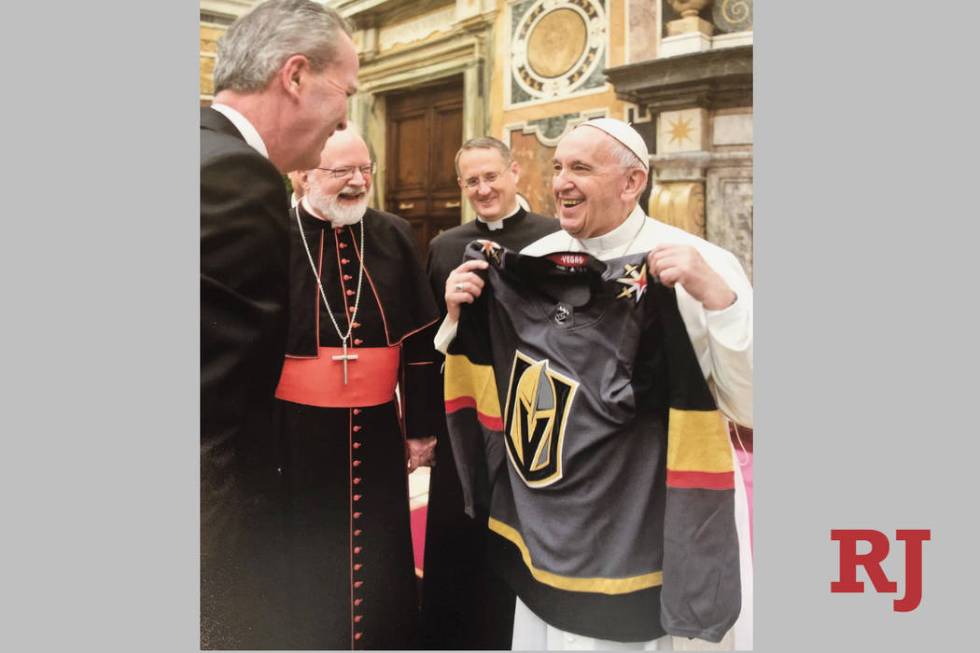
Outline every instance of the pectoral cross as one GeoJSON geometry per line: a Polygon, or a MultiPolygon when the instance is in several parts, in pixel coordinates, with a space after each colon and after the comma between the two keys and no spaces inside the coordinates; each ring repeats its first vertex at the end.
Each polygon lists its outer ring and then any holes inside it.
{"type": "Polygon", "coordinates": [[[337,361],[342,361],[343,365],[343,381],[344,385],[348,385],[348,361],[353,361],[358,359],[358,355],[348,353],[347,343],[346,339],[342,340],[343,351],[343,355],[335,355],[331,357],[332,360],[337,361]]]}

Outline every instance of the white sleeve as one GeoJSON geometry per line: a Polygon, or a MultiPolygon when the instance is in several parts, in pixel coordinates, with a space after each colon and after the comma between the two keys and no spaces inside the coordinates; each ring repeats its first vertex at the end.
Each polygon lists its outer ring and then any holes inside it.
{"type": "Polygon", "coordinates": [[[753,371],[752,294],[751,288],[741,289],[735,304],[719,311],[705,311],[708,339],[708,351],[710,358],[711,379],[719,409],[737,423],[752,428],[753,424],[753,371]]]}
{"type": "Polygon", "coordinates": [[[718,262],[716,269],[737,296],[736,301],[730,306],[718,311],[705,310],[711,366],[711,375],[719,408],[737,423],[752,428],[753,418],[753,291],[750,283],[737,259],[728,251],[723,260],[718,262]]]}
{"type": "Polygon", "coordinates": [[[706,310],[681,287],[677,286],[679,307],[700,364],[720,410],[736,423],[751,428],[753,424],[753,291],[750,283],[737,259],[727,251],[702,252],[709,263],[736,294],[736,302],[722,310],[706,310]]]}
{"type": "Polygon", "coordinates": [[[435,348],[445,356],[449,346],[457,332],[458,324],[457,320],[453,320],[447,315],[442,322],[433,340],[435,348]]]}

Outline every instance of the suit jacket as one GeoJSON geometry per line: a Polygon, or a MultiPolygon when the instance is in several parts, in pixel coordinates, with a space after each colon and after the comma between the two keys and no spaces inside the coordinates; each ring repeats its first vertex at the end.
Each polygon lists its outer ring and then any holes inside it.
{"type": "Polygon", "coordinates": [[[274,648],[281,605],[281,506],[281,482],[276,450],[276,430],[273,418],[273,395],[283,360],[287,319],[288,285],[287,194],[280,174],[270,161],[248,145],[229,119],[208,107],[201,112],[201,604],[201,648],[274,648]]]}

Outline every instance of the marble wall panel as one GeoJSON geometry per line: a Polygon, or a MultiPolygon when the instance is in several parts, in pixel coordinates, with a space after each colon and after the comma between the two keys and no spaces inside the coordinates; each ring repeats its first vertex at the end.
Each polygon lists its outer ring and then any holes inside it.
{"type": "Polygon", "coordinates": [[[748,113],[740,114],[716,115],[713,121],[712,145],[751,145],[753,141],[753,114],[748,113]]]}
{"type": "Polygon", "coordinates": [[[658,17],[659,3],[648,0],[628,0],[628,32],[627,36],[629,43],[626,63],[633,63],[652,59],[657,56],[658,26],[658,17]]]}
{"type": "Polygon", "coordinates": [[[678,111],[668,111],[660,113],[658,117],[657,142],[657,154],[663,154],[703,151],[707,149],[708,119],[708,112],[704,109],[697,108],[678,111]]]}
{"type": "Polygon", "coordinates": [[[707,201],[706,232],[707,239],[732,252],[739,259],[751,281],[753,273],[753,183],[750,168],[717,168],[708,171],[706,187],[707,201]]]}
{"type": "Polygon", "coordinates": [[[552,193],[551,179],[552,161],[556,148],[542,145],[535,134],[524,134],[520,128],[510,132],[510,146],[514,157],[521,169],[518,190],[528,201],[532,211],[545,215],[556,216],[556,209],[552,193]]]}

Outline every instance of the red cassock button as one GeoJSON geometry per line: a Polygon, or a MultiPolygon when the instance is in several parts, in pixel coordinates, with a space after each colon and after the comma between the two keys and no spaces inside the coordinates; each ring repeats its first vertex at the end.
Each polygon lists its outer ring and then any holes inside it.
{"type": "Polygon", "coordinates": [[[359,598],[358,598],[353,601],[354,606],[359,606],[363,603],[363,599],[359,598]]]}
{"type": "Polygon", "coordinates": [[[355,641],[356,640],[360,640],[362,637],[362,633],[360,632],[356,632],[354,636],[355,641]]]}
{"type": "Polygon", "coordinates": [[[356,546],[353,551],[355,555],[359,555],[363,549],[364,548],[360,546],[356,546]]]}
{"type": "Polygon", "coordinates": [[[361,444],[360,442],[354,442],[353,444],[353,448],[357,449],[360,448],[361,444]]]}
{"type": "Polygon", "coordinates": [[[360,484],[360,483],[362,479],[359,477],[355,477],[353,480],[353,484],[356,485],[360,484]]]}
{"type": "Polygon", "coordinates": [[[352,275],[346,274],[343,275],[343,280],[348,281],[352,280],[352,275]]]}
{"type": "Polygon", "coordinates": [[[352,324],[353,328],[359,328],[361,327],[361,323],[354,321],[352,324]]]}
{"type": "Polygon", "coordinates": [[[359,467],[361,463],[361,461],[355,459],[352,463],[353,467],[359,467]]]}
{"type": "Polygon", "coordinates": [[[363,617],[362,615],[355,615],[354,618],[354,622],[356,623],[360,623],[363,617]]]}
{"type": "Polygon", "coordinates": [[[348,307],[348,309],[350,312],[354,312],[356,309],[356,307],[352,306],[348,307]]]}
{"type": "Polygon", "coordinates": [[[361,535],[362,533],[362,529],[355,529],[353,533],[354,536],[356,537],[361,535]]]}
{"type": "Polygon", "coordinates": [[[354,583],[354,587],[357,588],[359,588],[363,586],[364,582],[362,581],[355,581],[354,583]]]}
{"type": "Polygon", "coordinates": [[[363,344],[363,340],[361,339],[355,339],[354,342],[355,345],[359,345],[363,344]]]}
{"type": "Polygon", "coordinates": [[[363,564],[359,563],[358,563],[354,565],[354,571],[359,571],[363,566],[363,564]]]}
{"type": "Polygon", "coordinates": [[[345,265],[349,263],[350,261],[350,260],[346,258],[342,258],[341,261],[341,263],[345,265]]]}
{"type": "Polygon", "coordinates": [[[353,497],[353,501],[358,502],[362,497],[363,496],[359,494],[355,494],[353,497]]]}
{"type": "Polygon", "coordinates": [[[353,414],[356,415],[357,415],[361,414],[362,410],[359,408],[354,408],[353,410],[353,414]]]}
{"type": "Polygon", "coordinates": [[[357,520],[360,519],[360,518],[362,514],[361,512],[354,512],[353,515],[353,519],[357,520]]]}
{"type": "Polygon", "coordinates": [[[343,249],[343,248],[347,248],[347,243],[341,242],[339,245],[339,247],[343,249]]]}
{"type": "Polygon", "coordinates": [[[359,425],[355,425],[353,426],[353,430],[354,432],[358,432],[363,428],[359,425]]]}
{"type": "Polygon", "coordinates": [[[351,289],[347,289],[349,290],[346,290],[346,295],[349,296],[353,296],[355,293],[355,291],[351,289]]]}

